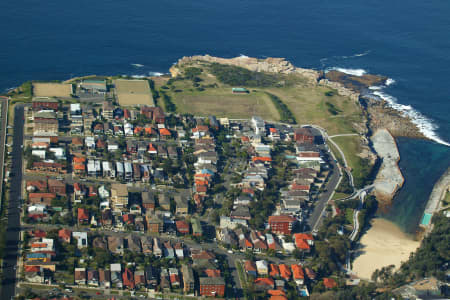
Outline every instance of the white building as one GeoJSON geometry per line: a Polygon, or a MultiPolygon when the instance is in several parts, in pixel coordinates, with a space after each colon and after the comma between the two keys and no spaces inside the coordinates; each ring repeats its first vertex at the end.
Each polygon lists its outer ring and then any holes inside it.
{"type": "Polygon", "coordinates": [[[72,237],[77,240],[77,246],[79,249],[88,247],[88,241],[87,232],[72,232],[72,237]]]}

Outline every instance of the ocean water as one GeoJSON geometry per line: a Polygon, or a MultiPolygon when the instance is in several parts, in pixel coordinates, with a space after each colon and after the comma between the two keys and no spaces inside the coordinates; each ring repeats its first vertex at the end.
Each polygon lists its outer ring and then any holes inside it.
{"type": "MultiPolygon", "coordinates": [[[[285,57],[298,66],[319,69],[338,68],[355,74],[372,73],[385,75],[391,78],[390,85],[381,89],[376,87],[372,90],[415,119],[427,135],[442,144],[450,142],[450,95],[448,85],[450,81],[450,17],[450,0],[401,0],[388,2],[344,0],[340,1],[236,0],[223,1],[211,0],[184,1],[168,0],[163,1],[141,0],[125,1],[109,0],[95,1],[79,0],[57,1],[18,0],[0,2],[0,91],[14,87],[26,80],[66,79],[73,76],[91,74],[123,74],[140,76],[168,72],[169,67],[184,55],[205,54],[226,57],[242,55],[261,57],[271,56],[285,57]]],[[[400,140],[399,146],[407,184],[397,198],[409,201],[403,194],[421,194],[425,200],[435,177],[439,177],[443,161],[431,160],[420,175],[408,173],[419,163],[413,157],[424,160],[419,154],[425,151],[431,158],[445,150],[437,143],[418,143],[400,140]],[[427,185],[409,185],[416,177],[427,185]]],[[[415,212],[403,211],[402,218],[408,219],[415,212]]],[[[414,211],[420,211],[420,205],[414,205],[414,211]]]]}

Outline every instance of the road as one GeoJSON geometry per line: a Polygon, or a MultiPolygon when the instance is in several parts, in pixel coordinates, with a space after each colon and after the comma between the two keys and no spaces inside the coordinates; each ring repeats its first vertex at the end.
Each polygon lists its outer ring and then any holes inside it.
{"type": "Polygon", "coordinates": [[[8,98],[4,97],[0,97],[1,104],[0,121],[0,195],[2,195],[4,178],[4,173],[5,167],[4,169],[5,155],[5,146],[6,140],[7,126],[8,98]]]}
{"type": "Polygon", "coordinates": [[[3,263],[3,278],[2,287],[0,295],[0,299],[10,299],[15,295],[16,273],[18,254],[18,246],[20,239],[20,211],[19,207],[22,188],[22,155],[24,115],[24,111],[23,106],[16,105],[14,112],[14,133],[13,140],[12,163],[11,171],[12,175],[10,183],[10,190],[8,210],[8,219],[6,235],[6,251],[3,263]]]}
{"type": "Polygon", "coordinates": [[[313,211],[309,217],[307,222],[312,232],[313,231],[317,230],[320,224],[321,219],[324,213],[327,204],[339,182],[340,175],[338,171],[338,167],[334,160],[331,160],[330,163],[332,167],[332,173],[328,181],[324,190],[320,195],[315,204],[313,211]]]}

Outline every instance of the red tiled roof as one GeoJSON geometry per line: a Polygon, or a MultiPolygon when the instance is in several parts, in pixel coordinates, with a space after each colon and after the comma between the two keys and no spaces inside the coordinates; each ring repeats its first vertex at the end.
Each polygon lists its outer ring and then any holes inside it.
{"type": "Polygon", "coordinates": [[[208,277],[221,277],[221,273],[220,270],[216,269],[206,269],[205,272],[206,273],[208,277]]]}
{"type": "Polygon", "coordinates": [[[255,284],[263,284],[273,286],[274,284],[274,280],[270,278],[258,278],[254,280],[255,284]]]}
{"type": "Polygon", "coordinates": [[[284,291],[280,290],[269,290],[268,293],[269,295],[274,296],[286,296],[286,293],[284,291]]]}
{"type": "Polygon", "coordinates": [[[27,272],[38,272],[40,271],[40,267],[38,266],[24,266],[24,271],[27,272]]]}
{"type": "Polygon", "coordinates": [[[304,274],[303,270],[301,266],[296,264],[292,264],[291,267],[293,274],[293,278],[296,279],[304,279],[304,274]]]}
{"type": "Polygon", "coordinates": [[[270,264],[270,276],[273,277],[279,276],[280,272],[278,266],[275,264],[270,264]]]}
{"type": "Polygon", "coordinates": [[[30,200],[32,198],[52,198],[50,199],[56,198],[56,194],[52,193],[30,193],[29,196],[30,200]]]}
{"type": "Polygon", "coordinates": [[[73,162],[76,163],[85,163],[86,159],[87,158],[81,157],[75,157],[77,156],[73,157],[73,162]]]}
{"type": "Polygon", "coordinates": [[[71,231],[67,229],[62,229],[58,231],[58,237],[64,239],[70,239],[71,237],[71,231]]]}
{"type": "Polygon", "coordinates": [[[337,284],[334,279],[328,278],[324,278],[323,281],[325,287],[330,289],[336,287],[337,285],[337,284]]]}
{"type": "Polygon", "coordinates": [[[169,130],[165,128],[161,128],[159,131],[160,135],[166,136],[170,136],[171,134],[169,130]]]}
{"type": "Polygon", "coordinates": [[[306,241],[302,239],[296,239],[295,242],[297,248],[300,249],[305,250],[309,250],[310,248],[310,247],[306,241]]]}
{"type": "Polygon", "coordinates": [[[125,286],[131,289],[134,289],[135,287],[134,277],[132,271],[126,268],[123,273],[122,276],[124,286],[125,286]]]}
{"type": "Polygon", "coordinates": [[[244,262],[244,267],[245,271],[252,271],[256,272],[257,271],[255,263],[252,261],[248,260],[244,262]]]}
{"type": "Polygon", "coordinates": [[[288,266],[284,264],[280,264],[279,267],[281,277],[282,277],[288,280],[291,276],[291,272],[288,266]]]}
{"type": "Polygon", "coordinates": [[[275,216],[269,216],[269,223],[274,222],[294,222],[296,220],[295,218],[291,216],[281,215],[277,215],[275,216]]]}
{"type": "Polygon", "coordinates": [[[253,162],[258,161],[270,162],[273,160],[269,157],[253,157],[252,160],[253,162]]]}
{"type": "Polygon", "coordinates": [[[207,190],[208,190],[206,185],[197,185],[196,187],[196,191],[199,192],[207,192],[207,190]]]}
{"type": "Polygon", "coordinates": [[[88,212],[86,209],[82,208],[78,208],[77,212],[78,220],[87,220],[89,219],[88,212]]]}
{"type": "Polygon", "coordinates": [[[282,295],[274,295],[276,296],[272,296],[268,299],[271,300],[288,300],[287,297],[286,297],[282,295]]]}
{"type": "Polygon", "coordinates": [[[314,240],[314,238],[311,234],[303,233],[298,233],[294,234],[295,239],[300,238],[298,239],[309,240],[314,240]]]}

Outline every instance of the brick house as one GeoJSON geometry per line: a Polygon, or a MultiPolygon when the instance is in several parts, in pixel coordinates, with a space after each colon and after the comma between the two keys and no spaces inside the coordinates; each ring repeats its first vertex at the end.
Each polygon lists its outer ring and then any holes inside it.
{"type": "Polygon", "coordinates": [[[199,281],[200,281],[200,295],[203,296],[216,296],[223,297],[225,292],[225,282],[223,278],[221,277],[201,277],[199,281]]]}
{"type": "Polygon", "coordinates": [[[53,179],[48,179],[48,191],[52,193],[54,193],[60,196],[66,196],[66,185],[64,181],[53,179]]]}
{"type": "Polygon", "coordinates": [[[270,216],[269,219],[269,224],[272,232],[278,234],[291,234],[293,226],[296,221],[295,217],[290,216],[280,215],[278,216],[270,216]]]}

